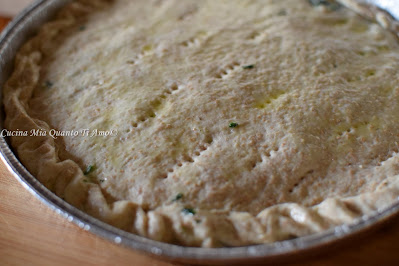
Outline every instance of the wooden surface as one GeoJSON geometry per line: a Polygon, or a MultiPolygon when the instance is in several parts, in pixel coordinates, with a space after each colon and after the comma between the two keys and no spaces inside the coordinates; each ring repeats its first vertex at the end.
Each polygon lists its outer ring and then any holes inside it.
{"type": "Polygon", "coordinates": [[[0,33],[2,29],[6,26],[9,21],[9,19],[5,18],[0,16],[0,33]]]}
{"type": "MultiPolygon", "coordinates": [[[[23,188],[6,168],[4,164],[0,161],[0,265],[141,265],[149,265],[170,266],[174,264],[152,258],[132,250],[113,244],[79,228],[54,212],[23,188]]],[[[320,252],[307,254],[304,258],[290,258],[288,262],[293,262],[297,265],[399,265],[399,218],[394,218],[387,224],[374,231],[359,236],[344,243],[339,243],[320,252]]],[[[6,19],[0,17],[0,29],[5,25],[6,19]]]]}

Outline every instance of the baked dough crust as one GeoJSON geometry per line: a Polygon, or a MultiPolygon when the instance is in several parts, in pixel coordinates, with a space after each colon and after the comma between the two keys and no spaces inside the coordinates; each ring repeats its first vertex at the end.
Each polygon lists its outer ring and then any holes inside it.
{"type": "MultiPolygon", "coordinates": [[[[398,199],[399,86],[399,46],[394,36],[345,9],[331,11],[323,7],[311,7],[307,1],[203,1],[186,1],[177,5],[176,1],[102,1],[80,0],[66,6],[55,20],[43,26],[38,35],[24,45],[16,57],[15,70],[4,89],[5,125],[8,130],[43,130],[118,129],[118,137],[62,137],[55,139],[50,136],[11,137],[11,142],[20,160],[34,176],[48,188],[68,202],[91,215],[121,229],[155,240],[189,246],[216,247],[267,243],[320,232],[339,224],[356,222],[356,218],[387,208],[398,199]],[[96,170],[85,176],[84,169],[91,164],[96,164],[96,170]],[[229,127],[230,122],[237,122],[239,127],[229,127]]],[[[384,13],[379,13],[369,6],[353,5],[354,1],[341,1],[383,24],[386,29],[397,30],[397,23],[384,13]]]]}

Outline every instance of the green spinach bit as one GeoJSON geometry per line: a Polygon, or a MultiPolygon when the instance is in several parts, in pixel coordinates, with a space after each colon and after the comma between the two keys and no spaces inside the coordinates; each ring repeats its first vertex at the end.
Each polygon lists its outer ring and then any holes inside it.
{"type": "Polygon", "coordinates": [[[238,123],[233,122],[229,124],[230,129],[231,128],[235,128],[238,127],[238,123]]]}
{"type": "Polygon", "coordinates": [[[44,85],[48,88],[50,88],[54,85],[51,81],[47,80],[47,82],[46,80],[44,85]]]}
{"type": "Polygon", "coordinates": [[[182,209],[182,211],[184,214],[191,215],[195,215],[196,213],[196,211],[192,208],[188,208],[190,207],[182,209]]]}
{"type": "Polygon", "coordinates": [[[281,10],[276,14],[279,16],[283,16],[287,15],[287,14],[286,10],[283,9],[281,10]]]}
{"type": "Polygon", "coordinates": [[[94,171],[96,167],[94,166],[96,165],[88,165],[84,172],[84,175],[88,175],[94,171]]]}
{"type": "Polygon", "coordinates": [[[182,193],[178,193],[172,201],[173,202],[177,201],[183,198],[184,195],[182,193]]]}
{"type": "Polygon", "coordinates": [[[318,6],[322,5],[327,7],[329,10],[334,11],[335,11],[341,8],[342,7],[341,4],[337,3],[336,1],[328,0],[309,0],[309,3],[314,6],[318,6]]]}
{"type": "Polygon", "coordinates": [[[253,64],[249,65],[245,65],[241,67],[244,69],[252,69],[256,66],[253,64]]]}

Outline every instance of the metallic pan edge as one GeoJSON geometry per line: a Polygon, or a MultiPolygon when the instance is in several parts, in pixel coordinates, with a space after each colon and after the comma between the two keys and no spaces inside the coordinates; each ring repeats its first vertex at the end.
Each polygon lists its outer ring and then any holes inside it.
{"type": "MultiPolygon", "coordinates": [[[[260,245],[226,248],[203,248],[183,247],[159,242],[148,239],[117,229],[90,216],[62,200],[46,188],[31,175],[18,160],[4,137],[0,137],[0,156],[7,166],[8,170],[18,179],[20,183],[36,197],[66,219],[75,223],[80,227],[111,241],[160,258],[182,262],[196,263],[228,263],[262,259],[262,263],[273,260],[319,248],[364,231],[380,224],[394,215],[399,213],[399,200],[387,209],[378,211],[375,215],[361,217],[355,224],[338,226],[323,233],[280,242],[260,245]]],[[[38,0],[26,9],[12,21],[0,36],[0,87],[1,89],[13,70],[13,59],[20,46],[37,31],[40,26],[54,15],[56,11],[71,0],[38,0]]],[[[1,130],[4,118],[4,110],[1,108],[1,130]]]]}

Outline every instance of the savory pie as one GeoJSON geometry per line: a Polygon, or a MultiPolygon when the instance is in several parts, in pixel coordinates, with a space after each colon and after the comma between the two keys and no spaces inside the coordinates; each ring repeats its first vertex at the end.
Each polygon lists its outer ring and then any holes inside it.
{"type": "MultiPolygon", "coordinates": [[[[399,193],[399,43],[394,33],[335,2],[298,0],[222,0],[218,1],[172,0],[79,0],[67,5],[53,21],[44,25],[37,36],[24,45],[16,57],[15,70],[4,89],[5,125],[9,132],[18,130],[29,132],[28,136],[14,136],[10,140],[20,160],[35,177],[56,194],[89,214],[121,229],[156,240],[188,246],[216,247],[245,245],[272,242],[319,232],[343,223],[352,223],[359,217],[385,208],[397,200],[399,193]]],[[[395,28],[393,19],[384,13],[364,12],[380,21],[387,28],[395,28]]],[[[341,0],[360,10],[371,11],[371,7],[341,0]]]]}

